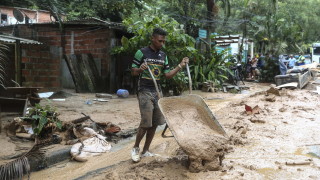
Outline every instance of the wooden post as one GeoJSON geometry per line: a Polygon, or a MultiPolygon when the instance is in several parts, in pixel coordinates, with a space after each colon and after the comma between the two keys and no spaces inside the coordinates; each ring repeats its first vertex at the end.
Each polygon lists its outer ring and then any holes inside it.
{"type": "Polygon", "coordinates": [[[1,109],[1,103],[0,106],[0,134],[2,130],[2,116],[1,118],[2,114],[1,109]]]}
{"type": "Polygon", "coordinates": [[[16,40],[15,47],[15,81],[19,84],[21,84],[21,51],[20,40],[16,40]]]}

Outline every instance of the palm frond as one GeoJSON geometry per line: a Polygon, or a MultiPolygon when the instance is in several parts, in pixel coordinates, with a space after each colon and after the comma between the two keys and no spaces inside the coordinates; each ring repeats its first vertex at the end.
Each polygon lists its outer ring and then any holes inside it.
{"type": "Polygon", "coordinates": [[[6,66],[8,58],[7,52],[9,51],[9,47],[2,43],[0,43],[0,78],[1,78],[0,82],[0,86],[5,87],[5,81],[6,73],[5,69],[6,71],[6,66]]]}
{"type": "Polygon", "coordinates": [[[29,180],[30,172],[30,167],[28,159],[26,156],[23,156],[19,158],[9,162],[5,164],[0,166],[0,179],[3,180],[22,179],[22,177],[26,174],[28,174],[28,178],[29,180]]]}
{"type": "Polygon", "coordinates": [[[30,166],[29,161],[31,158],[42,159],[44,158],[45,150],[41,148],[45,147],[44,146],[48,145],[48,143],[44,143],[42,144],[36,144],[27,152],[23,154],[23,155],[16,159],[0,166],[0,179],[3,180],[22,179],[24,175],[28,175],[28,179],[30,179],[30,166]]]}

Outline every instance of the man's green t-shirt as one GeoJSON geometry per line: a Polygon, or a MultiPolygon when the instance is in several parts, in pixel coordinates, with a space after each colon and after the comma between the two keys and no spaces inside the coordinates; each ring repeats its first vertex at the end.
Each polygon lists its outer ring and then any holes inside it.
{"type": "MultiPolygon", "coordinates": [[[[133,63],[132,64],[132,68],[139,68],[143,62],[144,63],[146,61],[153,74],[153,75],[159,85],[160,81],[160,77],[165,73],[171,72],[170,71],[168,61],[166,54],[162,51],[155,51],[151,48],[150,47],[146,47],[137,51],[134,57],[133,63]]],[[[148,70],[144,70],[140,75],[138,84],[138,88],[139,90],[144,89],[149,89],[154,90],[155,88],[151,75],[150,75],[148,70]]]]}

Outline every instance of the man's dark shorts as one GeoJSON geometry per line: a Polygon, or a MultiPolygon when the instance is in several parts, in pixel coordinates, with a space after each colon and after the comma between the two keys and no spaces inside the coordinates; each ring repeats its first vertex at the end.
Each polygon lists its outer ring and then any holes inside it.
{"type": "Polygon", "coordinates": [[[140,90],[138,93],[139,106],[141,115],[141,119],[140,126],[138,127],[149,128],[155,126],[164,124],[166,122],[165,121],[164,117],[159,108],[158,103],[158,98],[157,93],[156,91],[146,90],[140,90]]]}

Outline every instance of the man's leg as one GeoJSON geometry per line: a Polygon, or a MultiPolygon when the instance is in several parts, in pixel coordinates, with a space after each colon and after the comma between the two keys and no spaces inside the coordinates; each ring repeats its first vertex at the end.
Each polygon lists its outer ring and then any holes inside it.
{"type": "Polygon", "coordinates": [[[143,154],[148,151],[149,151],[149,148],[154,136],[157,126],[153,126],[153,127],[147,129],[146,138],[146,139],[142,153],[143,154]]]}
{"type": "Polygon", "coordinates": [[[137,147],[139,147],[139,145],[142,139],[146,133],[148,128],[145,128],[139,127],[136,137],[136,142],[135,140],[134,148],[137,147]]]}
{"type": "Polygon", "coordinates": [[[145,128],[139,127],[136,137],[136,139],[133,149],[131,151],[131,157],[134,162],[139,162],[140,160],[140,156],[139,152],[140,150],[139,145],[142,139],[146,133],[147,132],[147,128],[145,128]]]}

